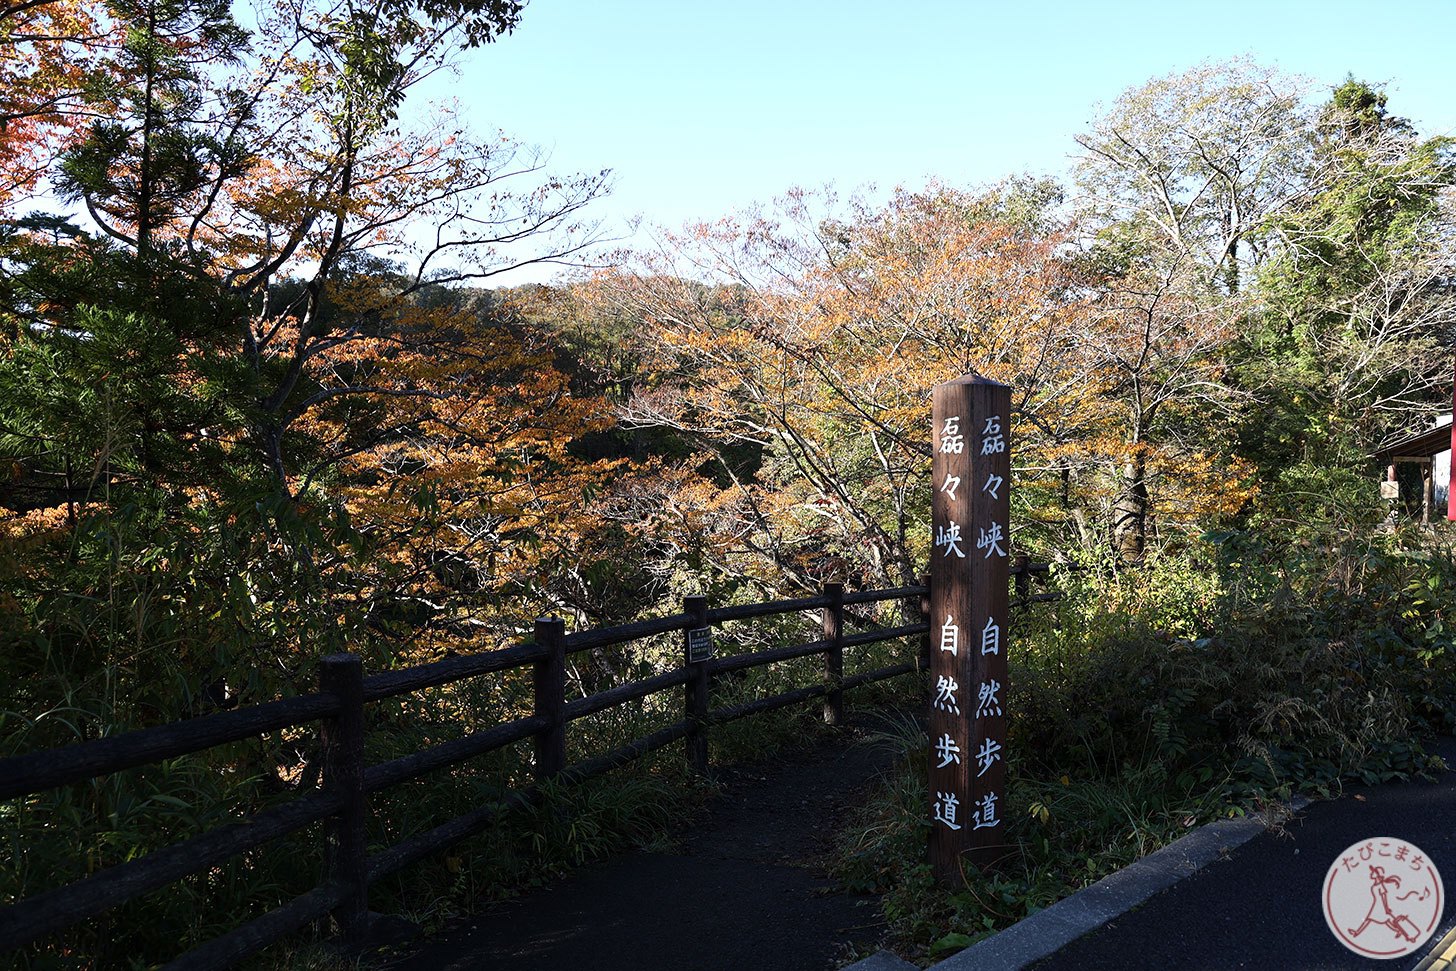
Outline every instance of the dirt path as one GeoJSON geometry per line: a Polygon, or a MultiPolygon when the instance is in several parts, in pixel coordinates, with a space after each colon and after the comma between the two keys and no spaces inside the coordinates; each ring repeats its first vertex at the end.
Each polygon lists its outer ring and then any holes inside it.
{"type": "Polygon", "coordinates": [[[829,969],[848,958],[850,946],[874,944],[883,930],[876,897],[838,893],[823,872],[832,835],[874,780],[894,763],[891,747],[866,741],[863,723],[844,730],[843,736],[777,760],[724,773],[728,783],[696,827],[680,835],[675,852],[640,852],[577,870],[552,887],[472,916],[387,965],[391,971],[463,971],[467,969],[598,969],[700,971],[744,971],[748,969],[829,969]]]}

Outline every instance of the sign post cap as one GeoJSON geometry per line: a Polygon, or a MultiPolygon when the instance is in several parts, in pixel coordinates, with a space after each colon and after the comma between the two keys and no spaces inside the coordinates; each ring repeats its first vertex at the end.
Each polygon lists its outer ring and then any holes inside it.
{"type": "Polygon", "coordinates": [[[957,378],[944,382],[940,382],[940,386],[951,385],[970,385],[986,387],[1003,388],[1010,390],[1010,385],[986,377],[976,372],[972,372],[957,378]]]}

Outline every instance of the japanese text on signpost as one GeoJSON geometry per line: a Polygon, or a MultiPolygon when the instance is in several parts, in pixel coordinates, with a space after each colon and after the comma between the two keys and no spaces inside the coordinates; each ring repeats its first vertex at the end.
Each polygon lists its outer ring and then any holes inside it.
{"type": "Polygon", "coordinates": [[[1003,855],[1005,843],[1000,806],[1004,788],[1006,727],[1006,629],[1008,608],[1010,452],[1010,387],[981,378],[965,378],[937,386],[933,397],[933,483],[930,620],[931,637],[930,796],[932,811],[931,862],[937,878],[952,885],[959,881],[962,853],[978,864],[990,864],[1003,855]]]}

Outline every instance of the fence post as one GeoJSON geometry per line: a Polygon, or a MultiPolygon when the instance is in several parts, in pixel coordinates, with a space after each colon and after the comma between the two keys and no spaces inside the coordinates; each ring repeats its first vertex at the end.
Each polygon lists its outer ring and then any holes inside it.
{"type": "Polygon", "coordinates": [[[931,587],[932,579],[929,573],[921,574],[920,585],[925,588],[925,593],[921,595],[919,609],[921,622],[927,624],[927,631],[922,635],[919,661],[920,671],[928,670],[931,664],[932,636],[929,627],[931,608],[931,587]]]}
{"type": "Polygon", "coordinates": [[[1030,589],[1030,558],[1028,554],[1021,553],[1016,555],[1014,562],[1016,596],[1018,606],[1023,608],[1029,605],[1030,589]]]}
{"type": "Polygon", "coordinates": [[[707,599],[702,596],[690,596],[684,598],[684,613],[689,617],[683,636],[684,664],[690,669],[690,677],[685,686],[685,714],[690,727],[686,742],[686,751],[690,770],[699,775],[706,775],[708,767],[708,741],[706,733],[706,722],[709,710],[709,681],[706,661],[691,662],[689,633],[692,629],[707,627],[707,599]]]}
{"type": "Polygon", "coordinates": [[[367,932],[367,837],[365,796],[363,788],[364,764],[363,672],[361,658],[351,653],[338,653],[319,659],[319,689],[340,699],[340,714],[320,722],[321,772],[324,791],[342,796],[343,805],[336,815],[330,817],[326,828],[326,872],[328,881],[346,886],[349,892],[332,914],[346,942],[357,940],[367,932]]]}
{"type": "Polygon", "coordinates": [[[549,780],[561,772],[565,765],[565,624],[561,618],[537,618],[535,625],[535,643],[547,651],[546,656],[535,662],[533,667],[534,715],[546,719],[546,725],[534,735],[535,762],[534,775],[537,782],[549,780]]]}
{"type": "Polygon", "coordinates": [[[823,586],[823,594],[830,598],[830,604],[823,609],[822,618],[823,639],[829,644],[825,652],[824,667],[824,678],[829,687],[824,706],[823,715],[825,723],[832,726],[842,725],[844,720],[842,681],[843,673],[843,632],[844,586],[843,582],[825,582],[823,586]]]}

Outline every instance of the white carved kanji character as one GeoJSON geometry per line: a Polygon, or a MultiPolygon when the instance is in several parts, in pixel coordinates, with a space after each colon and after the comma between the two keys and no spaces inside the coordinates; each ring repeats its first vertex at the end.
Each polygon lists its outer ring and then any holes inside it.
{"type": "Polygon", "coordinates": [[[953,763],[957,764],[961,763],[960,754],[961,750],[958,743],[946,732],[934,745],[935,753],[940,760],[935,768],[943,768],[953,763]]]}
{"type": "Polygon", "coordinates": [[[985,795],[978,803],[978,807],[973,813],[974,829],[996,827],[1000,821],[996,814],[997,795],[993,792],[985,795]]]}
{"type": "Polygon", "coordinates": [[[982,656],[994,654],[999,655],[1001,629],[989,616],[987,622],[982,632],[981,649],[982,656]]]}
{"type": "Polygon", "coordinates": [[[1006,551],[1000,544],[1005,538],[1002,527],[1000,523],[992,523],[989,529],[982,529],[978,531],[977,549],[986,549],[985,558],[990,558],[993,553],[1006,558],[1006,551]]]}
{"type": "Polygon", "coordinates": [[[956,491],[960,485],[962,480],[959,476],[950,476],[948,475],[940,490],[942,492],[948,494],[952,501],[957,501],[956,491]]]}
{"type": "Polygon", "coordinates": [[[996,679],[980,682],[978,689],[978,704],[975,717],[980,718],[990,716],[1002,716],[1002,710],[999,703],[998,693],[1001,687],[996,679]]]}
{"type": "Polygon", "coordinates": [[[993,500],[999,500],[999,489],[1005,481],[1000,475],[990,474],[981,491],[990,495],[993,500]]]}
{"type": "Polygon", "coordinates": [[[994,415],[987,418],[985,426],[983,430],[980,454],[984,456],[1005,452],[1006,447],[1001,427],[999,415],[994,415]]]}
{"type": "Polygon", "coordinates": [[[979,767],[977,774],[978,778],[986,773],[994,762],[1000,761],[1002,746],[991,738],[985,738],[976,756],[979,767]]]}
{"type": "Polygon", "coordinates": [[[960,715],[960,710],[955,694],[959,686],[953,678],[938,675],[936,687],[937,693],[933,703],[934,707],[953,714],[960,715]]]}
{"type": "Polygon", "coordinates": [[[942,823],[952,830],[960,830],[963,826],[957,822],[957,817],[959,801],[955,793],[947,793],[938,791],[934,809],[935,821],[942,823]]]}
{"type": "Polygon", "coordinates": [[[941,652],[949,652],[954,656],[958,656],[959,635],[959,627],[953,623],[953,615],[948,614],[942,628],[940,646],[941,652]]]}
{"type": "Polygon", "coordinates": [[[938,547],[944,547],[945,556],[949,556],[953,553],[960,558],[965,558],[965,553],[959,546],[961,539],[960,524],[952,523],[947,526],[937,528],[935,544],[938,547]]]}
{"type": "Polygon", "coordinates": [[[959,431],[959,416],[949,416],[944,419],[941,435],[939,449],[942,454],[962,454],[964,450],[963,436],[959,431]]]}

